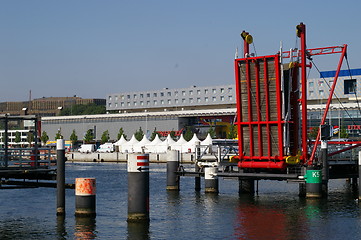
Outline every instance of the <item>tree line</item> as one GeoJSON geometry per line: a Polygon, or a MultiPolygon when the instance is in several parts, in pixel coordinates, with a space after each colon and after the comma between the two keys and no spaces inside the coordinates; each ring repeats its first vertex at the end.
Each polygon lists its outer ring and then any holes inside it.
{"type": "MultiPolygon", "coordinates": [[[[92,129],[88,129],[83,138],[84,143],[90,143],[94,142],[94,133],[92,129]]],[[[189,126],[187,126],[184,133],[183,138],[187,141],[191,140],[194,134],[194,130],[189,126]]],[[[235,125],[231,124],[230,129],[226,138],[233,139],[237,137],[237,129],[235,125]]],[[[109,131],[107,130],[103,132],[100,140],[101,144],[108,142],[110,139],[109,131]]],[[[141,127],[134,133],[134,137],[140,142],[145,134],[141,127]]],[[[72,132],[69,139],[74,145],[79,139],[74,128],[72,132]]],[[[45,145],[49,138],[49,137],[46,131],[43,131],[40,137],[40,141],[45,145]]],[[[150,141],[154,140],[156,136],[161,137],[159,133],[155,127],[149,139],[150,141]]],[[[117,139],[120,139],[122,135],[127,141],[127,136],[124,132],[124,129],[121,127],[118,132],[117,139]]],[[[209,133],[212,138],[216,137],[215,129],[211,126],[207,133],[209,133]]],[[[60,139],[64,139],[60,129],[59,128],[55,136],[55,140],[60,139]]],[[[173,140],[177,141],[177,136],[175,135],[175,131],[171,131],[170,134],[173,140]]]]}

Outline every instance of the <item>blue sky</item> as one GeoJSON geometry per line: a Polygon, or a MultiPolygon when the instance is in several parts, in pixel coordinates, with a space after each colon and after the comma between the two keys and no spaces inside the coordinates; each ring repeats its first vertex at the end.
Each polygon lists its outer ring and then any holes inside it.
{"type": "MultiPolygon", "coordinates": [[[[31,89],[33,98],[76,95],[85,98],[105,98],[107,94],[120,92],[154,90],[164,88],[181,88],[193,85],[200,86],[234,84],[233,61],[236,47],[243,48],[239,33],[243,30],[249,31],[254,37],[254,45],[251,50],[256,49],[257,55],[265,55],[277,53],[281,40],[285,50],[296,46],[295,26],[301,22],[305,22],[307,29],[307,47],[312,48],[348,44],[348,58],[351,68],[361,68],[358,55],[361,51],[360,11],[361,5],[359,1],[318,1],[242,1],[184,0],[180,1],[164,0],[133,1],[113,0],[0,0],[0,76],[1,80],[0,101],[26,101],[31,89]]],[[[332,70],[336,68],[339,55],[314,57],[314,61],[321,70],[332,70]]],[[[318,76],[313,68],[310,76],[318,76]]]]}

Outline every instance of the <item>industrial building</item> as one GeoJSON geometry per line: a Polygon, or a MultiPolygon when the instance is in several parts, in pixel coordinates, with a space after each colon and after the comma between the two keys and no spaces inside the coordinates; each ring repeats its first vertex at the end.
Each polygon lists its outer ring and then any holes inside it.
{"type": "MultiPolygon", "coordinates": [[[[108,114],[99,115],[67,116],[56,116],[42,117],[42,130],[47,132],[51,140],[60,129],[65,139],[69,138],[74,129],[81,140],[88,129],[92,129],[96,140],[100,140],[102,133],[108,129],[111,140],[117,140],[117,133],[122,127],[129,139],[140,127],[148,136],[155,130],[165,133],[171,131],[184,131],[186,126],[192,126],[194,131],[198,132],[201,139],[211,126],[215,127],[218,138],[225,137],[230,124],[234,123],[236,110],[235,84],[216,86],[201,87],[193,86],[187,88],[169,89],[165,88],[160,90],[118,93],[106,95],[106,107],[108,114]]],[[[361,96],[361,69],[353,69],[349,71],[341,71],[336,88],[336,97],[340,100],[334,100],[327,118],[329,123],[336,127],[345,127],[351,138],[361,138],[361,113],[357,96],[361,96]]],[[[334,80],[334,71],[321,72],[321,78],[308,79],[308,128],[318,126],[327,100],[327,93],[334,80]]]]}
{"type": "Polygon", "coordinates": [[[74,96],[72,97],[46,97],[35,99],[29,101],[13,102],[0,102],[0,114],[21,115],[51,116],[55,116],[59,115],[60,111],[65,108],[80,104],[83,105],[90,104],[103,105],[107,104],[105,99],[84,99],[80,97],[74,96]]]}

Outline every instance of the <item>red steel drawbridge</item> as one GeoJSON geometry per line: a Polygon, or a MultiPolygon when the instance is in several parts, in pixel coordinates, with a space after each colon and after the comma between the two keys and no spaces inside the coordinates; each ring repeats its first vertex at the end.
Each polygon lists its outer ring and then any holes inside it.
{"type": "Polygon", "coordinates": [[[306,49],[306,26],[302,23],[297,26],[297,35],[300,39],[300,48],[283,52],[281,51],[274,55],[262,56],[250,56],[249,46],[253,41],[252,36],[246,32],[241,33],[244,40],[244,57],[235,59],[235,70],[237,106],[237,122],[239,139],[238,144],[239,150],[238,167],[245,169],[267,169],[279,171],[284,171],[289,165],[312,165],[315,161],[315,153],[321,136],[319,132],[312,151],[309,151],[309,144],[307,136],[307,79],[306,72],[307,68],[312,66],[308,61],[312,56],[330,54],[341,54],[337,69],[320,126],[324,124],[344,58],[346,54],[347,45],[310,49],[306,49]],[[291,60],[287,65],[282,62],[286,58],[291,60]]]}

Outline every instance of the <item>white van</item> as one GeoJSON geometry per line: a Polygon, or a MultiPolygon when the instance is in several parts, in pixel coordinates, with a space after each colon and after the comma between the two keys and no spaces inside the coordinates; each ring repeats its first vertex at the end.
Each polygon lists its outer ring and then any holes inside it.
{"type": "Polygon", "coordinates": [[[112,143],[105,143],[101,145],[100,145],[98,149],[95,151],[100,152],[114,152],[114,144],[112,143]]]}
{"type": "Polygon", "coordinates": [[[82,144],[80,148],[79,147],[79,152],[84,153],[90,153],[95,151],[95,145],[93,144],[82,144]]]}

